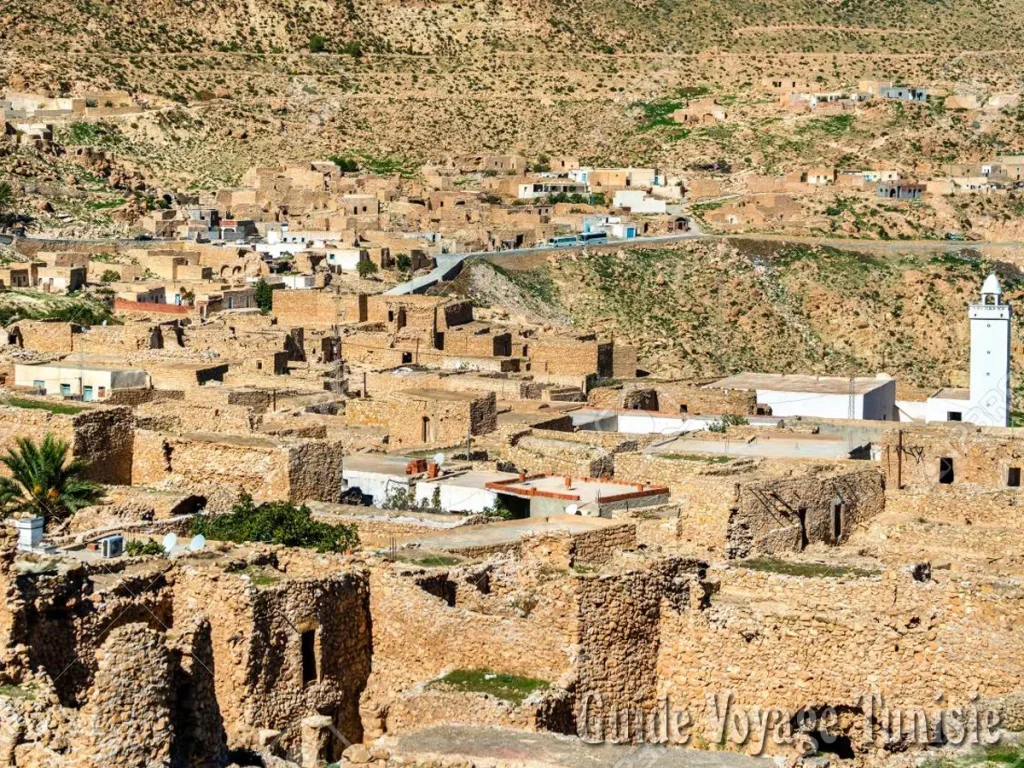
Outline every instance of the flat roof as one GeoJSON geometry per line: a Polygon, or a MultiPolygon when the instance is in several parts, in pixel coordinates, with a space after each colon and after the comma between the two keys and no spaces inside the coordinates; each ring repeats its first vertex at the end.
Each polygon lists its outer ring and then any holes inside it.
{"type": "Polygon", "coordinates": [[[90,364],[88,363],[81,364],[69,361],[60,361],[56,362],[22,363],[16,363],[15,367],[22,367],[46,369],[47,368],[65,370],[75,370],[109,372],[116,372],[133,371],[145,373],[144,369],[129,368],[123,367],[102,365],[95,363],[90,364]]]}
{"type": "Polygon", "coordinates": [[[886,385],[894,379],[889,378],[865,377],[830,377],[796,374],[779,374],[746,372],[721,379],[705,386],[709,388],[745,390],[763,390],[847,395],[851,394],[862,395],[886,385]]]}
{"type": "Polygon", "coordinates": [[[656,455],[681,455],[685,457],[690,454],[705,455],[712,457],[731,457],[843,459],[848,458],[852,451],[867,443],[863,440],[849,440],[836,435],[808,434],[766,434],[749,441],[695,439],[691,437],[681,437],[652,446],[647,452],[656,455]]]}
{"type": "Polygon", "coordinates": [[[560,475],[534,475],[520,481],[516,475],[511,480],[492,482],[487,487],[491,490],[499,493],[527,498],[535,497],[560,499],[569,502],[584,504],[609,501],[615,498],[641,498],[647,496],[667,494],[669,489],[645,484],[628,484],[594,478],[589,478],[560,475]]]}
{"type": "Polygon", "coordinates": [[[382,454],[351,454],[345,456],[343,460],[343,473],[351,471],[385,474],[406,477],[406,467],[413,458],[402,456],[394,456],[382,454]]]}
{"type": "Polygon", "coordinates": [[[422,388],[413,388],[415,389],[400,390],[398,394],[414,398],[421,398],[437,400],[444,400],[456,402],[472,402],[485,397],[487,393],[462,392],[436,389],[422,388]]]}

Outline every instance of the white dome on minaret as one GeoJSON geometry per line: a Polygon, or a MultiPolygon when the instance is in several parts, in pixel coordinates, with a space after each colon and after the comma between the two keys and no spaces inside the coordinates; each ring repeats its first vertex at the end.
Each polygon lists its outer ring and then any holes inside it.
{"type": "Polygon", "coordinates": [[[983,283],[981,294],[983,295],[992,295],[1001,296],[1002,292],[1001,286],[998,279],[994,273],[990,273],[983,283]]]}

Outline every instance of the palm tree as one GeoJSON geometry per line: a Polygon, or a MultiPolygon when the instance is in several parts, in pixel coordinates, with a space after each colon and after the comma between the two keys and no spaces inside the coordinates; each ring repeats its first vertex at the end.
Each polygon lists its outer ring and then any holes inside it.
{"type": "Polygon", "coordinates": [[[27,438],[16,438],[16,447],[0,458],[0,462],[9,469],[11,476],[0,478],[0,509],[8,514],[25,513],[43,516],[48,521],[64,521],[81,508],[97,503],[104,497],[103,489],[97,484],[82,478],[89,461],[79,458],[68,458],[69,446],[67,442],[57,439],[51,434],[47,434],[40,445],[27,438]]]}

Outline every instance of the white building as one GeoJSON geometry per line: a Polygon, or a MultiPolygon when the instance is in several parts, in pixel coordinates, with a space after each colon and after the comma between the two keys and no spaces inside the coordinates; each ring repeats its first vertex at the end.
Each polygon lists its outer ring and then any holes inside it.
{"type": "Polygon", "coordinates": [[[884,374],[873,377],[823,377],[807,375],[792,375],[757,373],[743,373],[708,384],[709,388],[755,391],[760,412],[777,417],[799,417],[837,419],[896,420],[895,394],[895,379],[884,374]]]}
{"type": "Polygon", "coordinates": [[[309,274],[298,274],[296,275],[281,275],[281,283],[288,289],[311,289],[315,287],[316,281],[315,275],[309,274]]]}
{"type": "Polygon", "coordinates": [[[926,421],[964,421],[983,426],[1008,426],[1010,413],[1010,333],[1012,314],[1010,305],[1002,301],[1002,290],[996,275],[990,274],[985,280],[981,290],[981,302],[969,305],[968,315],[970,320],[971,338],[969,389],[941,389],[928,399],[926,409],[926,421]]]}
{"type": "Polygon", "coordinates": [[[31,388],[43,395],[59,395],[71,398],[80,398],[87,402],[106,400],[114,390],[151,388],[150,375],[145,370],[111,368],[92,365],[78,365],[71,362],[34,364],[15,364],[15,387],[31,388]]]}
{"type": "Polygon", "coordinates": [[[666,214],[667,206],[666,201],[650,197],[642,190],[620,190],[615,192],[612,203],[613,207],[621,209],[626,209],[635,214],[666,214]]]}

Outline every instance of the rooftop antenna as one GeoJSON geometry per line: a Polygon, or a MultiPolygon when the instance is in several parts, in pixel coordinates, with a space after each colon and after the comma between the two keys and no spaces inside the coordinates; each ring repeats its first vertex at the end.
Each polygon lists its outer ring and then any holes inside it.
{"type": "Polygon", "coordinates": [[[446,457],[443,452],[438,452],[440,453],[435,454],[432,459],[434,463],[436,463],[439,467],[445,463],[446,457]]]}
{"type": "Polygon", "coordinates": [[[579,507],[576,503],[571,503],[564,508],[565,513],[569,515],[579,515],[580,513],[579,507]]]}
{"type": "Polygon", "coordinates": [[[188,546],[188,549],[192,552],[197,552],[203,549],[206,544],[206,537],[202,534],[197,534],[192,540],[188,546]]]}
{"type": "Polygon", "coordinates": [[[163,549],[166,554],[170,554],[176,546],[178,542],[178,538],[175,533],[171,532],[164,537],[162,544],[163,549]]]}

